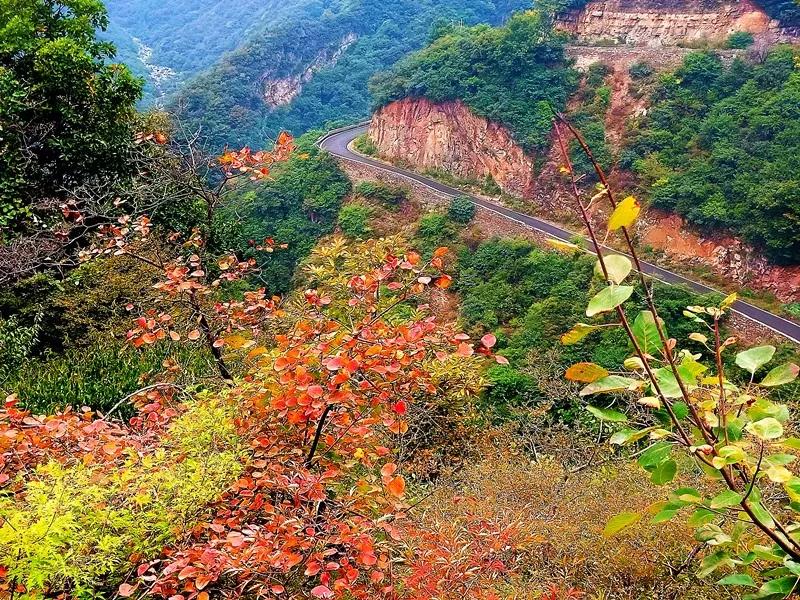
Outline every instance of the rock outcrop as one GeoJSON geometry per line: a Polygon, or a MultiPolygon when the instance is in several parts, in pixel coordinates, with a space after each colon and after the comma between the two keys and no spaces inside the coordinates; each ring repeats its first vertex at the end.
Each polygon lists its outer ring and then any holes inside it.
{"type": "Polygon", "coordinates": [[[592,0],[582,9],[565,12],[559,20],[559,27],[578,37],[585,44],[599,41],[644,46],[670,46],[682,43],[723,41],[732,33],[741,31],[780,38],[787,35],[778,22],[772,19],[751,0],[592,0]]]}
{"type": "Polygon", "coordinates": [[[403,162],[419,169],[440,169],[463,179],[482,179],[490,176],[505,192],[522,197],[532,197],[536,178],[534,161],[514,141],[511,134],[505,127],[475,115],[460,101],[437,104],[425,99],[408,98],[390,104],[377,111],[373,117],[369,133],[381,157],[387,160],[403,162]]]}
{"type": "Polygon", "coordinates": [[[274,78],[267,76],[262,81],[264,101],[269,108],[273,109],[290,104],[302,91],[304,85],[310,82],[318,71],[334,66],[345,52],[359,39],[356,34],[350,33],[341,40],[335,48],[320,52],[300,73],[278,78],[274,78]]]}

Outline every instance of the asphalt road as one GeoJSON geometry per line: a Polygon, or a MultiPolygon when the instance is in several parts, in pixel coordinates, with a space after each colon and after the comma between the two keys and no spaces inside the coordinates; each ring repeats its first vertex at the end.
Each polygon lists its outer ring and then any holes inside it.
{"type": "MultiPolygon", "coordinates": [[[[502,206],[468,194],[422,175],[354,153],[348,147],[351,142],[366,131],[367,125],[362,124],[332,132],[320,140],[319,144],[325,150],[338,157],[390,172],[415,181],[447,196],[468,195],[477,206],[495,213],[510,220],[524,225],[560,240],[569,241],[573,240],[577,234],[535,217],[506,208],[502,206]]],[[[733,310],[784,336],[795,343],[800,343],[800,325],[741,300],[733,304],[733,310]]],[[[643,273],[668,284],[683,285],[700,293],[721,292],[710,287],[650,263],[642,262],[643,273]]],[[[591,242],[587,239],[587,245],[591,247],[591,242]]],[[[619,253],[615,250],[607,249],[612,252],[619,253]]]]}

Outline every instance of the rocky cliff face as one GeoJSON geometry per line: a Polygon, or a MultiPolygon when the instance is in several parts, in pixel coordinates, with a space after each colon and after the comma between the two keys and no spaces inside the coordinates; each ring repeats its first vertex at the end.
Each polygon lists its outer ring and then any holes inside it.
{"type": "Polygon", "coordinates": [[[670,46],[680,42],[721,41],[733,32],[744,31],[759,35],[786,36],[780,25],[750,0],[610,0],[604,1],[592,0],[583,9],[566,12],[559,21],[559,26],[586,42],[606,41],[643,46],[670,46]]]}
{"type": "Polygon", "coordinates": [[[302,91],[304,85],[310,82],[319,71],[333,67],[347,50],[357,41],[358,37],[355,33],[350,33],[342,39],[340,43],[334,48],[324,50],[317,54],[312,61],[303,68],[302,72],[284,77],[276,78],[265,75],[262,82],[264,102],[272,110],[290,104],[302,91]]]}
{"type": "Polygon", "coordinates": [[[534,162],[513,140],[509,131],[503,126],[472,114],[464,104],[458,101],[437,104],[425,99],[405,99],[385,106],[373,115],[369,133],[382,158],[392,161],[400,161],[421,169],[441,169],[463,179],[484,178],[490,175],[504,191],[517,196],[531,197],[534,191],[535,175],[534,162]]]}

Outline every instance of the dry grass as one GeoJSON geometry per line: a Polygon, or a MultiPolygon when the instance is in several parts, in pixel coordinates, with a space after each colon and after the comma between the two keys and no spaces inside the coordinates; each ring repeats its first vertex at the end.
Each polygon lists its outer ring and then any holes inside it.
{"type": "Polygon", "coordinates": [[[610,539],[603,538],[602,531],[610,517],[624,511],[646,511],[665,497],[666,489],[654,487],[639,468],[626,462],[611,463],[573,473],[555,459],[545,458],[535,463],[507,451],[495,450],[460,474],[459,479],[442,486],[412,513],[422,528],[437,531],[468,519],[480,518],[492,523],[511,524],[519,530],[519,539],[525,539],[524,549],[514,560],[517,574],[506,581],[506,598],[538,599],[551,583],[566,588],[574,586],[587,592],[588,598],[619,599],[707,600],[732,597],[711,583],[700,582],[691,576],[692,565],[676,574],[695,545],[690,528],[677,522],[653,526],[644,519],[640,525],[610,539]]]}

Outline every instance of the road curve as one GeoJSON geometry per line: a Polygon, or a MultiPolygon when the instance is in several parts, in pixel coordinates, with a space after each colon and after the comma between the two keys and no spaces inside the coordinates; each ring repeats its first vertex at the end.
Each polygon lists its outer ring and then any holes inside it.
{"type": "MultiPolygon", "coordinates": [[[[352,152],[349,148],[351,142],[366,131],[368,126],[364,123],[333,131],[318,141],[321,148],[340,158],[396,174],[424,185],[446,196],[467,195],[478,206],[510,220],[519,223],[557,239],[570,241],[579,235],[543,220],[502,206],[451,187],[419,174],[352,152]]],[[[733,304],[733,310],[774,331],[794,342],[800,344],[800,325],[741,300],[733,304]]],[[[719,292],[720,291],[650,263],[642,262],[643,272],[652,277],[666,283],[674,285],[682,285],[701,293],[719,292]]],[[[591,247],[591,242],[587,238],[587,244],[591,247]]],[[[618,254],[616,250],[607,249],[618,254]]]]}

